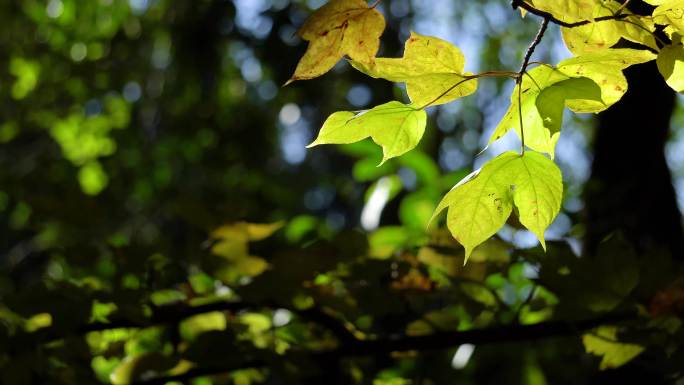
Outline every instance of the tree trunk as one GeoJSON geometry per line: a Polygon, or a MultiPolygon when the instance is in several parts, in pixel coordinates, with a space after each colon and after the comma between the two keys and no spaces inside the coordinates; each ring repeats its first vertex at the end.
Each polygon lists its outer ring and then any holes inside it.
{"type": "Polygon", "coordinates": [[[664,147],[669,131],[670,120],[675,102],[675,94],[666,84],[657,69],[656,62],[633,66],[625,71],[630,87],[622,100],[600,115],[594,145],[594,157],[590,179],[585,188],[586,222],[585,253],[593,254],[602,239],[615,231],[620,231],[641,255],[655,250],[669,251],[673,258],[684,259],[684,239],[681,222],[681,215],[677,206],[675,192],[671,182],[671,175],[664,156],[664,147]]]}

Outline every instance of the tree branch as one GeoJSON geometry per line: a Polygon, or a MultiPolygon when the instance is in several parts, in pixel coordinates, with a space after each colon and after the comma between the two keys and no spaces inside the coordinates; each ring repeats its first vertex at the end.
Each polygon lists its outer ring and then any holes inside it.
{"type": "MultiPolygon", "coordinates": [[[[123,328],[145,328],[159,325],[175,323],[196,315],[217,311],[239,312],[251,309],[276,308],[286,308],[281,305],[273,303],[256,304],[252,303],[221,301],[197,306],[179,305],[168,305],[155,308],[152,315],[148,320],[140,321],[128,319],[114,319],[109,322],[99,322],[86,324],[69,332],[60,332],[50,328],[42,329],[32,334],[38,343],[44,343],[58,340],[73,335],[82,335],[92,332],[123,328]]],[[[317,324],[330,331],[342,342],[355,340],[353,333],[343,325],[340,319],[320,308],[313,307],[308,309],[287,309],[303,319],[317,324]]]]}
{"type": "Polygon", "coordinates": [[[544,18],[535,37],[526,51],[523,62],[519,71],[517,74],[516,80],[518,93],[518,109],[521,144],[521,154],[524,155],[525,151],[525,139],[522,112],[522,80],[530,61],[530,59],[536,47],[541,41],[548,26],[549,20],[548,16],[544,18]]]}
{"type": "Polygon", "coordinates": [[[537,9],[523,0],[512,0],[511,5],[513,9],[522,8],[528,12],[544,18],[560,26],[568,28],[573,28],[597,22],[611,20],[621,20],[631,15],[617,12],[615,15],[598,17],[592,20],[584,20],[571,23],[560,20],[548,12],[537,9]]]}
{"type": "Polygon", "coordinates": [[[541,41],[547,29],[549,21],[549,18],[544,18],[536,35],[534,39],[531,43],[527,50],[522,64],[517,76],[521,79],[523,74],[526,70],[529,64],[530,59],[536,48],[541,41]]]}
{"type": "MultiPolygon", "coordinates": [[[[627,313],[608,313],[596,318],[574,321],[552,321],[529,325],[515,325],[499,326],[491,328],[462,331],[439,332],[423,336],[401,336],[375,339],[371,340],[356,340],[343,343],[333,350],[315,352],[303,351],[293,351],[293,354],[304,354],[315,360],[323,360],[327,362],[336,362],[345,357],[357,357],[405,351],[422,351],[446,349],[466,343],[481,345],[497,343],[535,340],[552,337],[570,336],[603,325],[633,320],[637,318],[637,314],[633,312],[627,313]]],[[[200,376],[223,373],[246,368],[268,366],[268,362],[254,361],[235,366],[195,368],[183,374],[165,377],[159,377],[134,383],[138,385],[154,385],[163,384],[170,381],[183,381],[200,376]]]]}

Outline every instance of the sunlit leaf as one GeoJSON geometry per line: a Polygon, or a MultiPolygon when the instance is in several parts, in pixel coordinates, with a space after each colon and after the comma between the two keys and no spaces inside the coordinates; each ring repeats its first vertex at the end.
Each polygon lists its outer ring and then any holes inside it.
{"type": "Polygon", "coordinates": [[[682,16],[682,12],[684,9],[684,0],[669,0],[667,1],[658,1],[658,6],[653,12],[652,16],[656,24],[666,25],[670,26],[681,35],[684,35],[684,19],[682,16]]]}
{"type": "Polygon", "coordinates": [[[444,104],[473,93],[477,88],[477,79],[468,80],[464,77],[472,74],[464,73],[465,59],[460,50],[449,42],[434,37],[424,36],[413,32],[405,44],[404,56],[400,58],[377,58],[373,61],[365,62],[352,61],[352,65],[360,71],[375,78],[381,78],[396,82],[406,83],[407,92],[413,104],[419,106],[444,104]]]}
{"type": "Polygon", "coordinates": [[[424,110],[397,102],[393,101],[356,114],[348,111],[337,112],[331,115],[324,123],[315,141],[306,147],[311,147],[322,144],[343,144],[356,142],[369,137],[383,148],[383,158],[382,163],[391,158],[401,155],[414,148],[423,136],[426,124],[426,114],[424,110]]]}
{"type": "Polygon", "coordinates": [[[671,88],[678,92],[684,91],[684,47],[680,44],[674,44],[663,47],[659,53],[657,59],[657,65],[660,72],[667,83],[671,88]]]}
{"type": "Polygon", "coordinates": [[[537,236],[544,248],[544,231],[551,223],[560,209],[563,188],[560,171],[553,162],[541,154],[528,151],[523,155],[513,152],[507,152],[486,163],[478,173],[458,184],[444,197],[435,211],[435,215],[448,207],[447,226],[457,241],[464,246],[467,259],[475,247],[496,233],[505,223],[512,211],[513,206],[517,207],[520,222],[537,236]]]}
{"type": "MultiPolygon", "coordinates": [[[[559,106],[553,107],[561,110],[568,98],[579,99],[600,100],[600,95],[597,91],[598,87],[586,81],[580,82],[575,81],[567,82],[571,77],[556,69],[548,66],[539,66],[529,71],[522,81],[522,90],[517,89],[521,86],[516,85],[511,95],[511,105],[492,135],[489,142],[490,144],[502,137],[511,129],[515,129],[519,136],[521,135],[520,124],[521,115],[526,146],[534,150],[547,153],[552,156],[560,134],[560,116],[553,120],[548,116],[542,117],[538,109],[537,101],[541,93],[555,85],[555,89],[546,92],[553,94],[556,103],[564,102],[559,106]]],[[[552,109],[547,106],[550,102],[542,98],[541,102],[546,108],[547,113],[552,109]]]]}
{"type": "Polygon", "coordinates": [[[595,18],[616,15],[619,9],[622,14],[631,15],[617,20],[604,20],[570,28],[561,28],[564,41],[569,50],[576,55],[581,55],[586,53],[604,50],[614,46],[622,38],[658,50],[653,33],[656,27],[651,19],[632,14],[616,1],[599,1],[592,13],[584,16],[587,21],[595,18]]]}
{"type": "Polygon", "coordinates": [[[567,107],[576,112],[599,112],[605,110],[622,98],[628,87],[627,81],[622,72],[626,68],[632,65],[647,62],[656,58],[655,54],[649,51],[623,48],[590,53],[561,61],[557,66],[557,69],[568,76],[575,77],[585,77],[594,81],[601,89],[601,100],[594,100],[588,99],[567,101],[567,107]]]}
{"type": "Polygon", "coordinates": [[[147,375],[157,373],[161,374],[173,368],[176,364],[177,360],[159,353],[147,353],[132,357],[128,357],[122,361],[120,365],[111,373],[110,380],[113,385],[127,385],[143,379],[143,374],[147,375]]]}
{"type": "Polygon", "coordinates": [[[327,72],[345,55],[357,61],[365,63],[372,61],[379,49],[379,38],[385,27],[385,21],[382,15],[374,8],[369,8],[366,0],[332,0],[313,13],[299,30],[298,35],[303,39],[309,41],[309,45],[305,54],[300,60],[294,73],[286,84],[298,80],[315,78],[327,72]]]}

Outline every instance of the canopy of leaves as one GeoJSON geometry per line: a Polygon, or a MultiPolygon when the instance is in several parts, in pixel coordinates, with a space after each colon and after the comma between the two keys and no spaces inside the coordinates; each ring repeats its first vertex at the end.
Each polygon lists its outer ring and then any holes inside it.
{"type": "MultiPolygon", "coordinates": [[[[519,80],[503,130],[518,129],[529,147],[552,154],[565,106],[576,112],[598,112],[617,102],[628,88],[622,69],[656,58],[668,83],[679,88],[678,29],[673,2],[649,0],[659,6],[655,46],[648,16],[638,17],[605,1],[615,20],[583,20],[607,13],[599,8],[574,16],[587,1],[527,1],[528,16],[521,20],[506,1],[482,0],[461,3],[388,0],[373,2],[340,0],[130,1],[29,0],[0,2],[0,50],[0,170],[0,384],[31,385],[190,383],[196,385],[263,384],[375,384],[529,384],[589,382],[599,376],[599,359],[590,360],[578,336],[585,334],[586,349],[607,358],[606,368],[634,362],[669,380],[680,374],[683,341],[681,284],[667,284],[682,273],[670,254],[657,252],[648,244],[601,242],[598,254],[578,253],[583,231],[581,181],[572,166],[582,160],[559,155],[559,165],[573,170],[564,177],[548,155],[527,149],[501,154],[471,175],[491,121],[503,115],[513,82],[519,80]],[[549,32],[535,53],[529,47],[542,11],[569,22],[588,21],[573,33],[562,31],[579,54],[552,67],[545,63],[557,51],[549,32]],[[342,145],[306,152],[305,145],[325,119],[314,145],[338,142],[342,145]],[[447,226],[426,227],[435,211],[447,210],[447,226]],[[320,76],[333,68],[334,75],[284,88],[283,83],[320,76]],[[473,70],[494,69],[480,73],[466,73],[464,51],[473,70]],[[402,98],[404,83],[411,104],[390,100],[402,98]],[[627,20],[638,20],[647,28],[633,29],[627,20]],[[335,66],[346,56],[353,65],[335,66]],[[519,71],[521,57],[531,60],[519,71]],[[515,122],[523,109],[523,126],[515,122]]],[[[566,124],[579,136],[592,120],[566,124]]]]}

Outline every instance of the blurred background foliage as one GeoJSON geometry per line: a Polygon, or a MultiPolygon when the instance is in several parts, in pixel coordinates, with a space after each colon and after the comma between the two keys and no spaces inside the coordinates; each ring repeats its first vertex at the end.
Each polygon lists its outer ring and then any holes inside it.
{"type": "MultiPolygon", "coordinates": [[[[645,261],[617,234],[603,243],[600,262],[577,256],[582,242],[582,186],[590,175],[592,119],[573,115],[558,146],[558,161],[564,170],[566,192],[562,211],[549,232],[549,253],[543,254],[531,234],[513,223],[475,252],[465,267],[462,249],[442,227],[425,228],[437,202],[456,182],[493,155],[518,145],[513,136],[478,156],[506,107],[513,84],[499,79],[483,79],[477,94],[454,104],[431,109],[429,127],[418,149],[378,167],[381,151],[370,142],[305,150],[324,118],[336,110],[359,110],[405,96],[399,87],[362,76],[342,62],[326,77],[281,88],[306,46],[293,33],[323,0],[21,0],[0,3],[0,361],[1,384],[180,383],[207,384],[552,384],[597,383],[631,372],[673,382],[681,375],[682,337],[676,312],[682,312],[683,285],[667,286],[679,272],[670,255],[654,253],[645,261]],[[509,326],[481,345],[449,342],[392,348],[394,342],[409,338],[509,326]],[[637,308],[642,317],[591,332],[571,323],[604,314],[627,314],[637,308]],[[553,339],[523,341],[525,325],[552,323],[560,319],[569,322],[553,339]],[[599,368],[618,367],[636,355],[629,371],[607,376],[599,368]],[[489,345],[500,336],[515,343],[489,345]]],[[[468,72],[516,69],[538,25],[514,12],[506,1],[384,0],[379,6],[388,22],[380,54],[398,57],[411,30],[449,40],[465,51],[468,72]]],[[[675,130],[665,152],[681,195],[684,191],[684,133],[675,130]]],[[[552,63],[568,56],[554,27],[538,49],[537,59],[552,63]]],[[[679,106],[672,123],[680,127],[684,116],[679,106]]]]}

